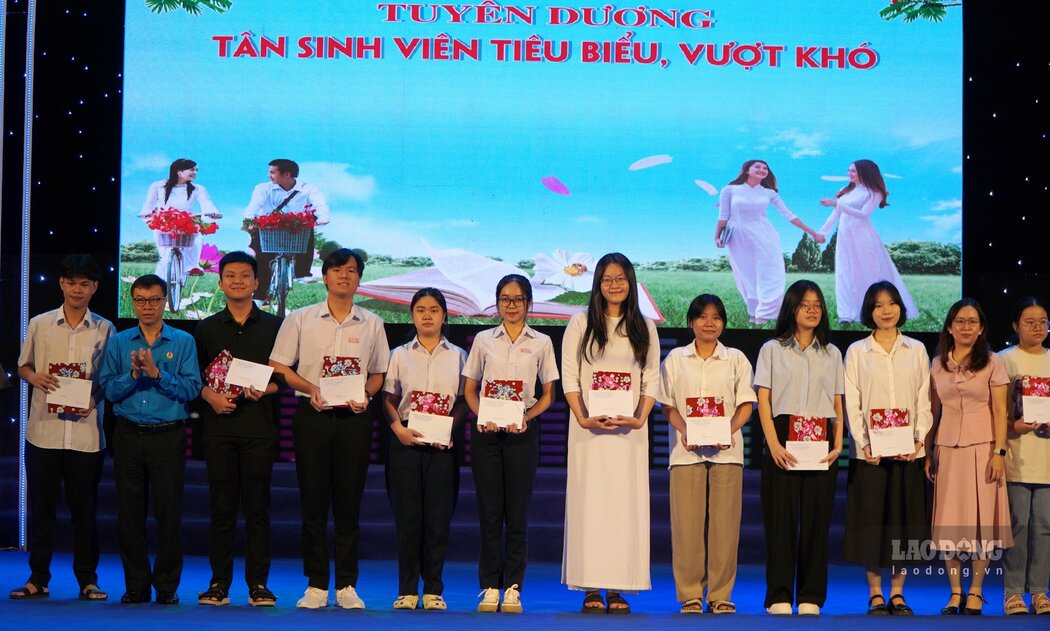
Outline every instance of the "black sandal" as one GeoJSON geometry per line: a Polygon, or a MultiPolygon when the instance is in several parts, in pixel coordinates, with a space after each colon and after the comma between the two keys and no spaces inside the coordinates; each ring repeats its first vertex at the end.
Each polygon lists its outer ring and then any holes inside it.
{"type": "Polygon", "coordinates": [[[277,598],[265,585],[257,585],[249,591],[249,604],[252,606],[266,606],[271,607],[276,605],[277,598]]]}
{"type": "Polygon", "coordinates": [[[982,615],[983,611],[983,605],[987,603],[982,594],[968,593],[966,596],[965,602],[962,613],[965,615],[982,615]],[[967,605],[970,597],[977,597],[981,602],[981,607],[976,608],[972,608],[967,605]]]}
{"type": "Polygon", "coordinates": [[[630,614],[631,610],[626,600],[618,593],[607,593],[606,602],[607,600],[607,612],[610,614],[623,615],[630,614]],[[614,603],[616,605],[621,605],[618,607],[613,607],[614,603]]]}
{"type": "Polygon", "coordinates": [[[914,615],[914,612],[906,602],[902,594],[895,594],[890,596],[889,611],[892,615],[898,615],[909,616],[914,615]]]}
{"type": "Polygon", "coordinates": [[[591,591],[586,594],[581,610],[582,613],[587,614],[605,614],[607,610],[605,602],[602,597],[600,591],[591,591]]]}
{"type": "Polygon", "coordinates": [[[9,596],[12,599],[20,600],[40,598],[46,598],[50,596],[47,586],[38,585],[29,579],[24,586],[11,590],[9,596]],[[34,588],[37,591],[30,591],[30,587],[34,588]]]}
{"type": "Polygon", "coordinates": [[[952,592],[950,595],[949,604],[942,608],[940,612],[941,615],[956,615],[961,613],[961,605],[963,605],[963,594],[956,592],[952,592]],[[960,601],[960,605],[951,605],[951,598],[959,597],[960,601]]]}
{"type": "Polygon", "coordinates": [[[97,585],[91,584],[80,590],[78,598],[81,600],[90,601],[104,601],[108,599],[108,594],[100,589],[99,589],[97,585]]]}
{"type": "Polygon", "coordinates": [[[213,583],[206,592],[198,593],[198,604],[216,606],[228,605],[230,601],[228,594],[228,590],[218,583],[213,583]]]}
{"type": "Polygon", "coordinates": [[[868,605],[867,615],[882,616],[890,615],[890,611],[887,607],[884,597],[880,594],[877,594],[870,597],[868,605]],[[875,604],[876,598],[882,602],[875,604]]]}

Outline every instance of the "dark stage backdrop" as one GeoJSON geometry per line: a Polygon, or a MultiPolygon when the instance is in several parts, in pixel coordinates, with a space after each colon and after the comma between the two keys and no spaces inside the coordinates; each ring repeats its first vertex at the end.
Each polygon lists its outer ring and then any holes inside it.
{"type": "MultiPolygon", "coordinates": [[[[1046,213],[1050,182],[1047,165],[1050,56],[1040,32],[1049,11],[1040,0],[1002,4],[970,1],[963,8],[965,25],[964,118],[964,158],[963,293],[980,299],[990,314],[994,346],[1003,347],[1009,334],[1008,315],[1016,298],[1035,292],[1047,298],[1050,270],[1045,253],[1049,222],[1046,213]]],[[[123,58],[123,2],[68,1],[38,3],[35,16],[31,156],[32,178],[27,187],[31,201],[28,313],[33,314],[55,307],[60,299],[56,274],[61,257],[72,252],[90,252],[107,272],[92,305],[99,313],[116,321],[118,279],[121,98],[123,58]]],[[[4,48],[3,195],[0,219],[0,362],[9,373],[14,371],[20,343],[20,288],[25,128],[26,0],[8,0],[4,48]]],[[[0,546],[17,545],[18,388],[0,394],[0,546]]],[[[544,419],[546,464],[561,465],[566,409],[561,402],[544,419]]],[[[767,331],[728,331],[723,340],[754,357],[767,331]]],[[[662,329],[664,351],[689,339],[685,329],[662,329]]],[[[888,135],[897,123],[917,116],[910,103],[900,102],[898,115],[885,123],[888,135]]],[[[455,327],[452,341],[463,346],[479,327],[455,327]]],[[[843,349],[862,334],[840,331],[833,340],[843,349]]],[[[667,443],[658,417],[653,424],[653,446],[667,443]]],[[[403,338],[404,326],[390,329],[391,341],[403,338]]],[[[932,349],[935,335],[919,335],[932,349]]],[[[559,340],[561,327],[544,329],[559,340]]]]}

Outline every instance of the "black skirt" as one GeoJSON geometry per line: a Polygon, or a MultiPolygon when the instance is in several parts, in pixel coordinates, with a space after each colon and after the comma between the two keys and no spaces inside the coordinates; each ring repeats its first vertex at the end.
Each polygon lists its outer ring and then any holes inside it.
{"type": "Polygon", "coordinates": [[[916,563],[922,560],[920,551],[929,534],[923,457],[911,462],[883,458],[878,465],[869,464],[863,459],[851,458],[849,463],[843,559],[870,567],[892,568],[916,563]]]}

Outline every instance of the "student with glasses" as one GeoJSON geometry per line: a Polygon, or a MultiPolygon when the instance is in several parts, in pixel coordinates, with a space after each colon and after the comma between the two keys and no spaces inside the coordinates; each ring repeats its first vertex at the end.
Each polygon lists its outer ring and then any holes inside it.
{"type": "Polygon", "coordinates": [[[1002,358],[992,353],[987,340],[986,317],[979,303],[971,298],[963,298],[950,307],[941,330],[937,353],[931,366],[931,401],[934,425],[927,438],[926,475],[934,485],[931,541],[933,548],[943,552],[951,593],[947,604],[941,614],[981,615],[984,603],[983,582],[993,549],[1011,547],[1012,541],[1005,468],[1007,422],[1007,374],[1002,358]],[[972,580],[969,592],[964,596],[961,585],[963,562],[972,559],[972,580]]]}
{"type": "Polygon", "coordinates": [[[477,416],[482,396],[520,401],[525,411],[520,423],[501,428],[483,418],[470,430],[472,471],[475,484],[481,536],[478,576],[482,592],[478,612],[521,613],[521,595],[527,562],[528,514],[539,457],[539,422],[535,419],[546,411],[553,400],[553,386],[559,375],[550,337],[531,328],[525,320],[532,303],[532,287],[529,279],[516,273],[503,277],[496,285],[496,295],[501,324],[476,335],[462,373],[465,378],[465,397],[470,408],[477,416]]]}
{"type": "Polygon", "coordinates": [[[1018,337],[1018,344],[1000,352],[1010,381],[1010,398],[1006,465],[1007,491],[1012,518],[1012,533],[1014,545],[1006,551],[1004,558],[1004,610],[1007,615],[1026,614],[1029,610],[1024,601],[1025,592],[1031,593],[1031,612],[1035,614],[1050,614],[1050,599],[1046,594],[1050,575],[1050,425],[1043,419],[1025,418],[1024,397],[1026,393],[1046,395],[1045,385],[1050,378],[1050,352],[1044,345],[1049,334],[1046,304],[1033,296],[1019,300],[1014,310],[1013,327],[1018,337]]]}
{"type": "Polygon", "coordinates": [[[761,498],[766,544],[766,608],[771,615],[791,615],[793,602],[798,604],[798,615],[819,615],[827,595],[828,569],[828,536],[835,492],[839,456],[842,449],[844,376],[841,352],[828,341],[829,323],[824,294],[814,282],[801,279],[790,286],[785,294],[772,339],[760,348],[755,375],[759,414],[765,441],[761,481],[761,498]],[[816,443],[825,455],[818,463],[827,470],[795,470],[802,464],[788,448],[787,441],[816,443]]]}
{"type": "Polygon", "coordinates": [[[647,420],[659,393],[659,340],[654,323],[640,314],[634,265],[621,253],[603,255],[596,267],[588,310],[572,317],[563,337],[562,360],[563,387],[571,413],[568,434],[568,460],[562,580],[570,589],[585,591],[582,613],[629,614],[631,609],[621,594],[650,589],[649,556],[649,464],[647,420]],[[598,407],[602,399],[611,400],[607,408],[598,407]]]}
{"type": "Polygon", "coordinates": [[[184,425],[189,414],[188,403],[200,395],[201,381],[194,340],[191,335],[163,323],[167,287],[165,281],[152,273],[135,279],[130,290],[138,325],[114,335],[107,345],[99,378],[107,399],[113,403],[116,423],[113,434],[114,464],[117,498],[118,544],[124,569],[126,590],[121,599],[124,604],[149,602],[154,587],[158,604],[178,605],[177,591],[182,573],[181,514],[185,467],[184,425]],[[158,547],[154,564],[150,566],[146,538],[147,506],[153,505],[158,547]]]}

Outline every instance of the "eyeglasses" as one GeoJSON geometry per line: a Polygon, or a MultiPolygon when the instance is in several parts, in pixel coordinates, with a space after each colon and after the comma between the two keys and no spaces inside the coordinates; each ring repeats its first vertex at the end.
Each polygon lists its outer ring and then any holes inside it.
{"type": "Polygon", "coordinates": [[[1047,319],[1042,319],[1040,320],[1025,320],[1019,323],[1022,327],[1031,329],[1040,330],[1047,330],[1049,324],[1047,319]]]}
{"type": "Polygon", "coordinates": [[[955,327],[962,328],[967,328],[978,327],[980,324],[980,319],[976,318],[955,318],[952,322],[955,327]]]}
{"type": "Polygon", "coordinates": [[[808,311],[822,311],[822,305],[818,302],[799,302],[799,310],[808,311]]]}
{"type": "Polygon", "coordinates": [[[613,278],[609,277],[603,277],[601,280],[601,286],[608,287],[626,285],[629,283],[628,278],[624,276],[623,276],[613,278]]]}
{"type": "Polygon", "coordinates": [[[498,300],[499,305],[502,307],[508,307],[512,306],[519,307],[525,304],[526,300],[523,296],[511,297],[505,297],[501,296],[498,300]]]}
{"type": "Polygon", "coordinates": [[[163,303],[165,299],[164,297],[158,297],[153,297],[146,298],[142,297],[136,297],[131,300],[135,306],[142,307],[147,305],[155,307],[163,303]]]}

